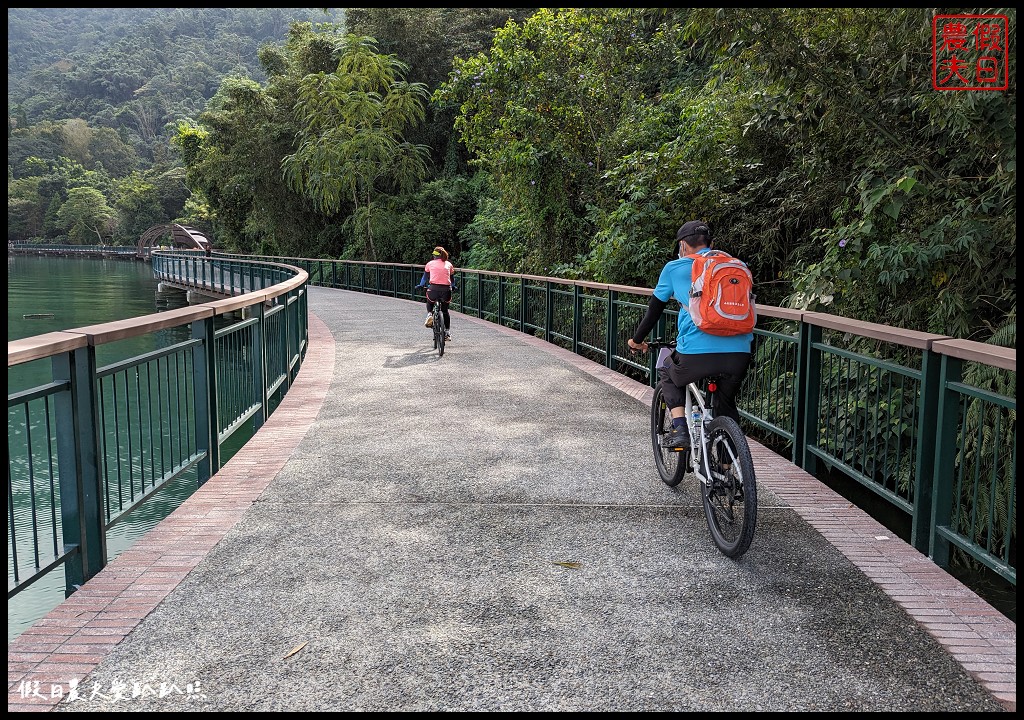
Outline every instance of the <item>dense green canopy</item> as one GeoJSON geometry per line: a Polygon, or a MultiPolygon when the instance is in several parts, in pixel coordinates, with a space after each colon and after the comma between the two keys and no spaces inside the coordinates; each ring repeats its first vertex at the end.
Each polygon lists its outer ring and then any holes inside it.
{"type": "Polygon", "coordinates": [[[710,221],[720,246],[751,262],[761,303],[806,308],[919,330],[1015,346],[1015,9],[962,10],[961,14],[991,16],[984,30],[1012,39],[1000,56],[1008,88],[989,91],[936,89],[937,11],[917,8],[589,8],[360,8],[326,14],[312,9],[146,9],[129,27],[118,10],[39,10],[9,9],[9,238],[62,237],[88,216],[96,234],[130,244],[145,225],[177,220],[199,227],[222,248],[262,253],[420,263],[433,245],[446,245],[460,266],[650,286],[674,246],[674,230],[687,219],[710,221]]]}

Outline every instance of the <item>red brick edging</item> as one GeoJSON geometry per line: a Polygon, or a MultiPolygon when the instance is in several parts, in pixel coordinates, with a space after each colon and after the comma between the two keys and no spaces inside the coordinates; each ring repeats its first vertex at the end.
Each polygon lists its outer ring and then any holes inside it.
{"type": "MultiPolygon", "coordinates": [[[[317,371],[300,373],[277,409],[258,432],[210,481],[73,595],[8,645],[8,711],[47,711],[61,699],[50,695],[51,685],[67,690],[69,678],[83,678],[203,559],[275,477],[319,413],[333,376],[335,342],[326,324],[310,312],[309,345],[303,365],[317,371]],[[39,687],[39,696],[24,697],[24,690],[39,687]]],[[[927,558],[819,481],[754,441],[751,448],[758,470],[758,481],[780,497],[901,606],[1009,711],[1016,711],[1016,625],[927,558]]],[[[651,401],[652,389],[603,366],[530,335],[456,312],[462,318],[497,330],[555,356],[646,405],[651,401]]]]}
{"type": "Polygon", "coordinates": [[[50,711],[61,699],[57,692],[68,692],[70,679],[83,678],[163,600],[230,530],[276,476],[319,413],[332,380],[335,361],[335,341],[327,325],[311,312],[309,316],[309,342],[303,364],[284,398],[250,442],[243,446],[214,476],[168,516],[140,538],[74,594],[12,641],[8,648],[8,711],[50,711]]]}

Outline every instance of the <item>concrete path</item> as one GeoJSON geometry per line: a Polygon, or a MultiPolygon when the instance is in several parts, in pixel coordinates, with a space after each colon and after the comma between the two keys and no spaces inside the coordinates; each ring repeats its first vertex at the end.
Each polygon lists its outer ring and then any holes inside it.
{"type": "Polygon", "coordinates": [[[9,646],[9,710],[105,711],[588,711],[1015,711],[1015,624],[841,497],[758,444],[753,446],[760,496],[757,533],[750,551],[738,562],[723,557],[711,543],[692,476],[674,490],[661,483],[653,466],[648,437],[648,388],[526,335],[453,313],[453,340],[441,360],[432,349],[421,303],[312,287],[309,351],[296,383],[262,430],[204,487],[79,591],[9,646]]]}

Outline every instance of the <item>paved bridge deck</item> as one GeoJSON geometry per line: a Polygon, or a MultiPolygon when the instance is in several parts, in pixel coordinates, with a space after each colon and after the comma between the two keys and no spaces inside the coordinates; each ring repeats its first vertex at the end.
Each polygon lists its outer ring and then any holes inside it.
{"type": "Polygon", "coordinates": [[[9,645],[9,710],[105,711],[406,710],[1014,711],[1016,707],[1015,624],[830,489],[755,442],[760,501],[757,532],[750,551],[737,562],[720,555],[710,540],[692,477],[670,489],[658,479],[648,447],[648,388],[519,332],[453,313],[453,340],[442,360],[433,352],[419,303],[312,287],[309,351],[296,383],[260,432],[214,478],[68,600],[9,645]]]}

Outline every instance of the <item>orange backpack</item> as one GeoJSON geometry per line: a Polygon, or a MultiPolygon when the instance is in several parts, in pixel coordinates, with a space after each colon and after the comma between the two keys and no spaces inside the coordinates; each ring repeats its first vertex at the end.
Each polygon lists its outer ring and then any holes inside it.
{"type": "Polygon", "coordinates": [[[752,274],[744,262],[722,251],[713,250],[707,253],[694,256],[688,311],[697,328],[712,335],[729,336],[750,333],[756,324],[756,311],[752,274]]]}

